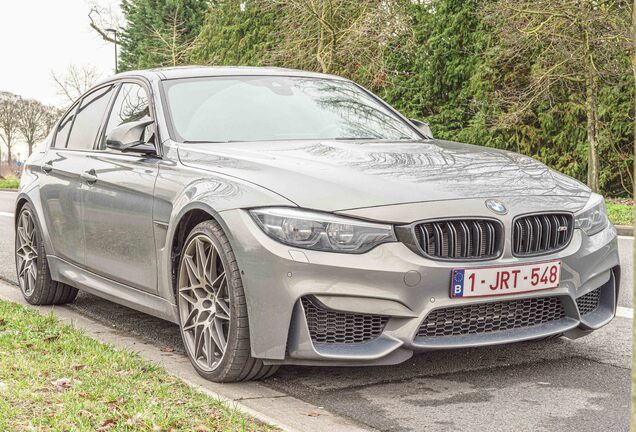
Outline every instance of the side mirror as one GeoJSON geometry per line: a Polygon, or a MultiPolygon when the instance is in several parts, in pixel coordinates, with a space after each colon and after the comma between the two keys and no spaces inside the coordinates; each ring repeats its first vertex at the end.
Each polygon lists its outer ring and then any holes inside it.
{"type": "Polygon", "coordinates": [[[428,124],[415,119],[409,119],[414,126],[424,135],[428,138],[433,138],[433,135],[431,130],[428,124]]]}
{"type": "Polygon", "coordinates": [[[155,122],[150,119],[146,118],[141,120],[133,122],[125,123],[113,129],[106,137],[106,147],[123,152],[137,152],[145,154],[156,154],[156,147],[146,139],[145,135],[147,127],[155,122]]]}

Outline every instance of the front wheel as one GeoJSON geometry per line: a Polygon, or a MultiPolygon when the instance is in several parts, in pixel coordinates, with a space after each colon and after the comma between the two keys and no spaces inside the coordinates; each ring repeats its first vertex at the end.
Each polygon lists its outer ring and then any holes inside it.
{"type": "Polygon", "coordinates": [[[34,210],[30,204],[26,203],[22,208],[17,219],[15,235],[15,255],[17,275],[20,288],[24,298],[32,305],[58,305],[72,302],[76,297],[78,293],[77,289],[68,285],[52,280],[51,277],[41,232],[34,210]]]}
{"type": "Polygon", "coordinates": [[[218,382],[230,382],[265,378],[275,373],[279,366],[265,366],[261,360],[251,357],[248,317],[245,295],[239,269],[229,242],[220,225],[216,221],[211,220],[200,223],[192,230],[186,241],[181,254],[177,282],[177,300],[181,333],[187,354],[197,372],[206,379],[218,382]]]}

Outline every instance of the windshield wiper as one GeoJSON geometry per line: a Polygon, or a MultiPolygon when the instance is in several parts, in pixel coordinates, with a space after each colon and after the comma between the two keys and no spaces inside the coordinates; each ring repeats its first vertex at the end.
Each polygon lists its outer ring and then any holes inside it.
{"type": "Polygon", "coordinates": [[[371,140],[392,141],[412,141],[417,140],[411,137],[402,136],[395,139],[382,138],[378,137],[340,137],[332,138],[330,139],[337,140],[371,140]]]}
{"type": "Polygon", "coordinates": [[[328,138],[326,139],[341,140],[378,140],[383,138],[375,137],[336,137],[334,138],[328,138]]]}

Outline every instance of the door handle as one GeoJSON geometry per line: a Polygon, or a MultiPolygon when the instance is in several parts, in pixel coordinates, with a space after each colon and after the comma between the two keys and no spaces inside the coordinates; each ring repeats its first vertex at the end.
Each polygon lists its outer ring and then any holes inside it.
{"type": "Polygon", "coordinates": [[[49,173],[53,170],[53,167],[51,163],[50,162],[46,162],[42,165],[41,169],[42,167],[43,172],[48,174],[49,173]]]}
{"type": "Polygon", "coordinates": [[[97,180],[97,174],[96,176],[95,170],[91,169],[80,174],[80,178],[89,184],[94,184],[97,180]]]}

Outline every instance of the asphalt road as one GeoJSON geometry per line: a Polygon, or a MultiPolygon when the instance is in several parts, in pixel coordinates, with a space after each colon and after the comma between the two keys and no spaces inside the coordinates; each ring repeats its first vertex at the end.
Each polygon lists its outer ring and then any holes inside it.
{"type": "MultiPolygon", "coordinates": [[[[631,319],[626,317],[632,309],[633,242],[632,238],[620,238],[619,242],[623,272],[619,304],[624,310],[611,324],[587,337],[573,341],[565,339],[526,343],[495,347],[421,354],[400,365],[387,367],[361,368],[329,368],[285,367],[274,377],[264,382],[269,386],[371,427],[389,431],[615,431],[628,431],[630,397],[631,319]]],[[[76,311],[156,344],[182,350],[177,326],[83,293],[72,306],[76,311]]],[[[0,277],[15,283],[12,218],[8,214],[13,212],[14,193],[0,191],[0,277]]]]}

